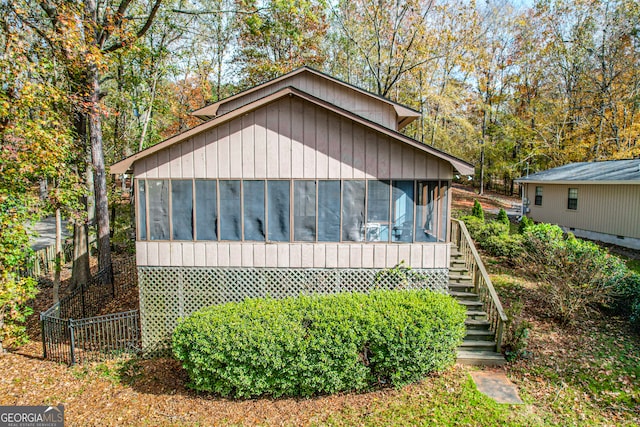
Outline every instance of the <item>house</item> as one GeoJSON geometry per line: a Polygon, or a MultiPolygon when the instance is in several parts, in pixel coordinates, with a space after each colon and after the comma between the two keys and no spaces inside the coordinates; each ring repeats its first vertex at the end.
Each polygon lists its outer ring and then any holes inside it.
{"type": "Polygon", "coordinates": [[[165,343],[178,319],[202,307],[250,297],[269,295],[275,297],[311,292],[365,291],[373,286],[391,286],[392,275],[377,274],[402,262],[412,267],[418,279],[408,285],[447,290],[450,250],[450,183],[454,173],[473,174],[472,165],[406,136],[398,131],[419,117],[418,112],[312,69],[304,67],[193,112],[205,122],[111,166],[111,174],[133,173],[137,224],[136,248],[144,348],[165,343]]]}
{"type": "Polygon", "coordinates": [[[573,163],[527,176],[517,180],[524,188],[524,203],[527,216],[536,221],[557,224],[567,232],[571,232],[577,236],[636,249],[640,249],[640,159],[573,163]]]}

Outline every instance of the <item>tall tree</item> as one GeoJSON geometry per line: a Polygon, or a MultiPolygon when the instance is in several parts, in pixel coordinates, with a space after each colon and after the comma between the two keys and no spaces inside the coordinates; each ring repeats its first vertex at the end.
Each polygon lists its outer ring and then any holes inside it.
{"type": "Polygon", "coordinates": [[[94,188],[96,207],[99,269],[111,271],[111,258],[107,179],[104,157],[102,126],[103,106],[101,100],[103,96],[101,75],[106,69],[110,54],[131,45],[148,31],[161,5],[162,0],[154,0],[149,3],[129,0],[109,1],[86,0],[77,2],[70,2],[62,0],[43,0],[32,2],[25,0],[15,0],[7,2],[15,17],[25,25],[33,29],[50,48],[52,53],[64,69],[74,94],[74,104],[77,115],[87,124],[92,167],[94,176],[94,188]]]}

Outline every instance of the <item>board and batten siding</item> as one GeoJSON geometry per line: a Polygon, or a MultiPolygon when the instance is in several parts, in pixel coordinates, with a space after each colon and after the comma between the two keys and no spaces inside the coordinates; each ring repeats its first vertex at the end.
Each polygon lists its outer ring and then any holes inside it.
{"type": "Polygon", "coordinates": [[[309,73],[299,73],[267,86],[226,102],[222,101],[217,113],[218,116],[226,113],[276,92],[286,87],[294,87],[311,95],[391,129],[397,130],[397,115],[392,105],[362,93],[356,90],[338,84],[320,76],[309,73]]]}
{"type": "Polygon", "coordinates": [[[280,179],[433,179],[450,180],[453,176],[453,169],[450,163],[369,129],[364,126],[295,97],[287,97],[218,126],[135,162],[134,173],[136,178],[165,178],[280,179]]]}
{"type": "Polygon", "coordinates": [[[625,237],[640,238],[640,185],[594,184],[567,184],[527,183],[525,196],[530,200],[528,216],[535,221],[556,224],[567,227],[625,237]],[[569,210],[567,206],[568,188],[578,188],[578,204],[576,210],[569,210]],[[534,202],[536,185],[543,187],[542,206],[536,206],[534,202]]]}
{"type": "Polygon", "coordinates": [[[389,244],[381,243],[269,243],[247,242],[163,242],[137,241],[136,246],[137,266],[225,267],[320,268],[392,268],[401,262],[414,268],[447,268],[450,254],[450,244],[440,243],[389,244]]]}
{"type": "MultiPolygon", "coordinates": [[[[178,179],[182,178],[227,179],[374,179],[449,180],[454,176],[450,163],[369,129],[362,125],[295,97],[287,97],[256,110],[135,162],[134,173],[136,179],[178,179]]],[[[167,242],[138,241],[136,245],[138,266],[337,268],[391,268],[402,261],[415,268],[448,268],[450,246],[446,243],[288,243],[224,242],[167,242]]]]}

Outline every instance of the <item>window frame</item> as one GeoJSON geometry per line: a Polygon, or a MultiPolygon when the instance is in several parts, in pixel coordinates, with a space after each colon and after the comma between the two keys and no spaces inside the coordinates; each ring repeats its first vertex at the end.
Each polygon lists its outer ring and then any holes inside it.
{"type": "Polygon", "coordinates": [[[333,243],[392,244],[437,243],[446,242],[449,234],[449,226],[442,227],[443,214],[450,216],[450,194],[446,199],[442,197],[444,188],[451,189],[451,181],[446,179],[403,178],[345,179],[331,179],[277,178],[273,179],[213,178],[136,178],[135,195],[138,200],[135,205],[138,229],[136,233],[137,240],[143,242],[192,242],[289,243],[333,243]],[[364,236],[362,241],[345,240],[343,233],[344,222],[343,207],[344,187],[346,181],[364,181],[364,236]],[[273,241],[269,239],[269,185],[271,181],[287,182],[289,186],[289,241],[273,241]],[[295,186],[297,181],[313,182],[315,186],[315,234],[313,240],[295,240],[295,186]],[[339,239],[334,241],[319,240],[319,210],[320,182],[339,182],[339,190],[339,239]],[[258,181],[264,184],[264,202],[265,240],[245,240],[245,217],[244,213],[245,181],[258,181]],[[389,203],[388,207],[388,235],[386,240],[367,240],[369,214],[369,186],[372,181],[384,182],[387,186],[389,203]],[[192,229],[193,238],[189,240],[178,240],[173,238],[173,181],[191,181],[192,197],[192,229]],[[412,236],[410,241],[394,241],[393,236],[394,201],[393,194],[395,182],[413,182],[412,225],[412,236]],[[197,208],[197,198],[196,181],[213,181],[216,192],[216,240],[202,240],[198,239],[197,208]],[[240,240],[222,239],[221,220],[221,194],[220,185],[222,181],[239,181],[240,223],[240,240]],[[168,240],[151,239],[149,195],[149,184],[153,181],[167,181],[168,199],[168,240]],[[435,186],[433,191],[434,219],[435,242],[417,240],[417,211],[418,187],[420,182],[435,186]],[[140,185],[144,185],[145,207],[145,239],[141,239],[140,224],[140,185]]]}
{"type": "Polygon", "coordinates": [[[568,189],[567,204],[567,210],[573,211],[577,211],[578,209],[578,188],[573,188],[569,187],[568,189]],[[575,193],[575,197],[572,197],[572,189],[575,193]]]}
{"type": "Polygon", "coordinates": [[[535,186],[534,201],[534,205],[538,206],[542,206],[543,200],[543,186],[535,186]]]}

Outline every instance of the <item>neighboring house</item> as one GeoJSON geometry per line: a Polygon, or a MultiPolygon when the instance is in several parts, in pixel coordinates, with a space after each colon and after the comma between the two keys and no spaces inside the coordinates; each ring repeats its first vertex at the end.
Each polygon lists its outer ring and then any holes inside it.
{"type": "Polygon", "coordinates": [[[403,262],[420,274],[417,286],[447,290],[450,252],[450,183],[454,173],[473,174],[472,165],[397,132],[420,116],[418,112],[309,68],[304,67],[193,112],[206,122],[110,166],[113,175],[132,171],[135,184],[137,229],[136,246],[144,348],[166,341],[178,318],[204,306],[256,296],[279,297],[307,292],[336,292],[344,290],[366,290],[374,286],[389,286],[393,276],[376,274],[403,262]]]}
{"type": "Polygon", "coordinates": [[[576,163],[567,165],[534,174],[515,181],[524,186],[524,203],[527,216],[536,221],[556,224],[580,237],[601,241],[631,248],[640,249],[640,159],[576,163]]]}

